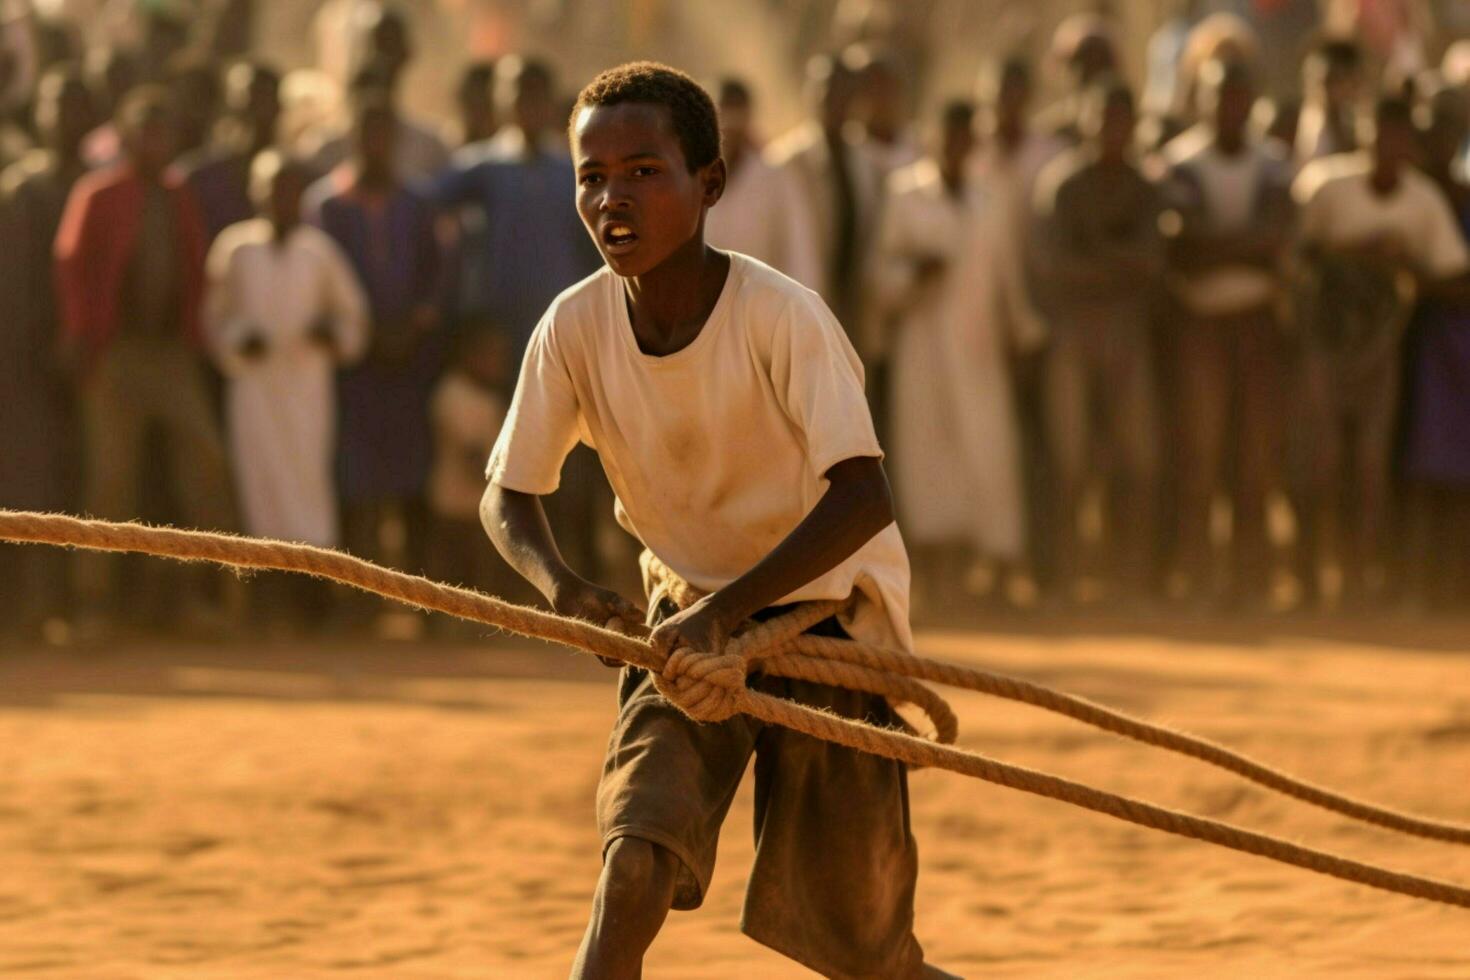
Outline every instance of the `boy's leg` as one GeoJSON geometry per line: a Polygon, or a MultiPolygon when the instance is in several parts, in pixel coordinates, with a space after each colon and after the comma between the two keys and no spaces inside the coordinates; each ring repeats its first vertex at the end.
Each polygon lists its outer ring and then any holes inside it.
{"type": "MultiPolygon", "coordinates": [[[[700,724],[689,719],[657,692],[651,676],[641,669],[625,668],[620,676],[618,719],[611,734],[597,797],[597,817],[603,841],[604,867],[574,977],[637,977],[643,955],[670,909],[693,909],[701,905],[714,868],[719,831],[754,748],[760,724],[742,715],[717,724],[700,724]]],[[[650,611],[653,623],[673,611],[666,604],[650,611]]]]}
{"type": "MultiPolygon", "coordinates": [[[[924,954],[912,932],[918,863],[917,846],[911,831],[906,766],[893,760],[862,753],[775,726],[762,730],[756,751],[755,815],[757,846],[742,918],[742,930],[758,941],[831,978],[900,980],[920,975],[924,954]]],[[[899,719],[883,698],[815,683],[763,677],[758,686],[766,692],[883,726],[898,726],[899,719]]],[[[831,620],[812,631],[843,635],[831,620]]]]}
{"type": "Polygon", "coordinates": [[[571,972],[571,977],[586,980],[594,978],[636,978],[640,976],[643,956],[662,926],[673,904],[680,864],[672,851],[651,842],[630,836],[617,839],[606,850],[603,869],[593,901],[593,911],[571,972]]]}

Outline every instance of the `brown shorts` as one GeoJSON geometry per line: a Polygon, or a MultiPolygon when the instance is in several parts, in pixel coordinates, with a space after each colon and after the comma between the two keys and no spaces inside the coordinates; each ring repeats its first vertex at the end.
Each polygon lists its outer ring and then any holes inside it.
{"type": "MultiPolygon", "coordinates": [[[[690,910],[701,905],[713,873],[719,830],[753,753],[755,757],[755,853],[740,928],[752,938],[831,978],[902,978],[918,975],[923,955],[912,929],[918,851],[910,829],[906,766],[890,760],[858,752],[741,715],[717,724],[694,723],[658,693],[647,671],[626,667],[620,677],[618,718],[611,736],[596,800],[604,853],[620,837],[635,837],[669,849],[682,862],[673,908],[690,910]]],[[[754,674],[749,683],[754,689],[881,725],[899,727],[898,717],[883,698],[819,684],[754,674]]],[[[846,636],[834,618],[811,628],[818,635],[846,636]]],[[[666,604],[652,613],[653,622],[673,613],[666,604]]]]}

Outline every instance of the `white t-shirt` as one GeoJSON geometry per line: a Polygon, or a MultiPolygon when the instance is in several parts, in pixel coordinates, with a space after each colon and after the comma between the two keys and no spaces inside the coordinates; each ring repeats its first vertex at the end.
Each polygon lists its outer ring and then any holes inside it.
{"type": "MultiPolygon", "coordinates": [[[[676,573],[699,589],[715,591],[742,575],[774,549],[814,507],[828,486],[822,474],[837,463],[853,457],[882,457],[865,398],[861,363],[838,322],[817,294],[754,259],[733,252],[727,281],[702,331],[688,347],[663,357],[641,353],[632,331],[622,280],[607,267],[558,296],[531,337],[512,407],[486,468],[491,481],[507,489],[544,496],[556,489],[563,460],[579,439],[596,449],[616,496],[616,520],[676,573]]],[[[843,624],[855,638],[900,649],[912,648],[908,617],[909,565],[897,525],[892,523],[841,564],[780,601],[858,598],[843,624]]]]}
{"type": "Polygon", "coordinates": [[[1438,187],[1430,179],[1415,169],[1405,168],[1397,187],[1388,196],[1376,193],[1369,182],[1372,160],[1365,154],[1344,154],[1316,160],[1304,167],[1293,185],[1293,194],[1301,207],[1300,234],[1303,240],[1328,247],[1361,245],[1376,237],[1394,237],[1421,272],[1440,279],[1452,278],[1466,270],[1470,257],[1451,208],[1438,187]]]}
{"type": "MultiPolygon", "coordinates": [[[[1187,167],[1198,176],[1203,206],[1213,230],[1232,234],[1249,226],[1254,215],[1257,197],[1274,161],[1266,148],[1251,144],[1232,157],[1220,153],[1206,127],[1194,127],[1166,145],[1163,155],[1172,166],[1187,167]]],[[[1277,287],[1273,272],[1253,265],[1220,265],[1175,277],[1175,292],[1190,311],[1203,316],[1229,315],[1259,308],[1270,303],[1277,287]]]]}

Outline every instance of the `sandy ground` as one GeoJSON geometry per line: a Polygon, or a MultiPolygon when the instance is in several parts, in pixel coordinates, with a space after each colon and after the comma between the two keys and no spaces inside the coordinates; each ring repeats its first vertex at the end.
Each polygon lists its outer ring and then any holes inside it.
{"type": "MultiPolygon", "coordinates": [[[[101,653],[6,647],[0,656],[0,976],[52,978],[565,977],[599,866],[591,803],[613,705],[613,673],[582,656],[499,637],[467,644],[132,645],[101,653]]],[[[917,933],[934,961],[972,977],[1470,977],[1470,913],[1417,902],[1118,823],[1098,815],[941,772],[912,776],[914,820],[922,854],[917,933]]],[[[1023,675],[1216,738],[1300,774],[1405,808],[1470,823],[1470,629],[1241,629],[1135,630],[1080,624],[1041,632],[951,630],[920,633],[925,652],[1023,675]]],[[[1470,849],[1400,838],[1276,797],[1230,776],[1021,706],[960,694],[963,744],[999,757],[1391,866],[1470,883],[1470,849]]],[[[736,923],[751,851],[748,783],[727,822],[715,885],[702,911],[675,914],[649,955],[647,975],[654,978],[799,977],[811,975],[739,935],[736,923]]]]}

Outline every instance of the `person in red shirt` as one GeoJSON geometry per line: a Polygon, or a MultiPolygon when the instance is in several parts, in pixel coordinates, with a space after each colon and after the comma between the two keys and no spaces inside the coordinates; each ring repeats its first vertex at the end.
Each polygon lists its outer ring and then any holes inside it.
{"type": "MultiPolygon", "coordinates": [[[[168,438],[172,490],[189,524],[217,530],[234,526],[231,492],[220,433],[209,401],[198,346],[204,253],[204,228],[194,196],[170,166],[177,145],[178,119],[167,92],[144,86],[124,100],[117,117],[125,155],[118,165],[80,178],[67,201],[54,247],[56,284],[65,355],[77,377],[83,429],[86,509],[98,518],[136,519],[145,432],[154,425],[168,438]]],[[[101,619],[112,588],[112,562],[103,555],[79,559],[77,588],[84,619],[101,619]]],[[[185,603],[185,614],[200,611],[199,605],[185,603]]]]}

